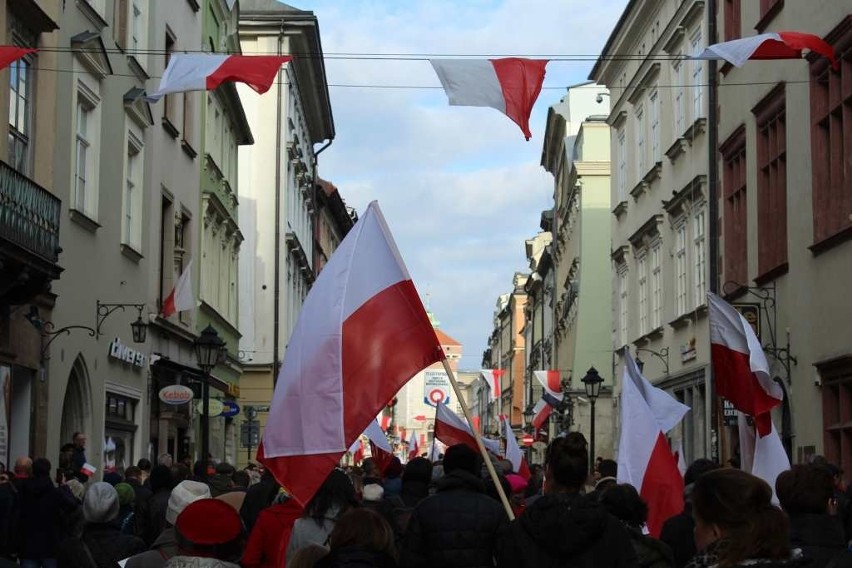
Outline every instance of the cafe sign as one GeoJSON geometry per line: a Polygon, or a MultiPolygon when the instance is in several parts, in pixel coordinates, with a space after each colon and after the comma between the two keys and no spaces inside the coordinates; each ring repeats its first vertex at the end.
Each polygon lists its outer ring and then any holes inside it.
{"type": "Polygon", "coordinates": [[[193,392],[189,387],[182,385],[171,385],[163,388],[159,391],[159,398],[163,403],[171,405],[181,405],[187,403],[193,399],[193,392]]]}

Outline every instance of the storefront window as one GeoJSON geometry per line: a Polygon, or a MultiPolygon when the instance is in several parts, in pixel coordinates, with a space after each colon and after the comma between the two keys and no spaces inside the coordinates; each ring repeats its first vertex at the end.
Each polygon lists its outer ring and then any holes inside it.
{"type": "Polygon", "coordinates": [[[135,410],[138,400],[122,395],[107,392],[105,410],[105,430],[103,446],[104,472],[115,471],[123,473],[126,468],[134,464],[134,457],[133,452],[135,432],[137,428],[135,421],[135,410]]]}

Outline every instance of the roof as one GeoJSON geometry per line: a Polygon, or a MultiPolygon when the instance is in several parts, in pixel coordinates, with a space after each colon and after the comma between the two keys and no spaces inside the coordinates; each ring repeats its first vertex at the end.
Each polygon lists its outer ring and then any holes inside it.
{"type": "Polygon", "coordinates": [[[251,12],[268,13],[302,12],[302,10],[276,0],[241,0],[240,5],[240,9],[241,13],[251,12]]]}
{"type": "Polygon", "coordinates": [[[599,74],[605,58],[609,53],[616,39],[621,32],[628,18],[633,10],[639,2],[639,0],[631,0],[626,7],[612,31],[601,53],[593,67],[588,77],[590,80],[598,82],[599,74]]]}
{"type": "Polygon", "coordinates": [[[461,346],[461,344],[456,340],[449,336],[438,328],[435,328],[434,330],[438,338],[440,345],[445,347],[448,346],[461,346]]]}

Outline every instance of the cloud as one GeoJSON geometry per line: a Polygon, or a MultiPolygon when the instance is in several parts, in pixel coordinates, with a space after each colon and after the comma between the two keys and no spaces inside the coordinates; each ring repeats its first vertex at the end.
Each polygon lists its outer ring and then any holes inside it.
{"type": "Polygon", "coordinates": [[[332,146],[320,156],[319,173],[336,184],[347,203],[362,211],[371,200],[378,199],[421,294],[429,293],[429,302],[444,331],[459,340],[466,350],[461,367],[478,368],[492,323],[497,296],[511,289],[514,272],[528,270],[523,241],[539,232],[540,212],[552,205],[553,179],[539,166],[547,109],[564,95],[564,87],[584,81],[627,0],[570,0],[557,3],[549,0],[433,0],[428,2],[361,0],[291,0],[298,8],[314,11],[319,20],[337,136],[332,146]],[[516,125],[493,109],[450,107],[426,56],[529,56],[590,55],[589,62],[552,61],[548,66],[545,88],[536,106],[530,123],[534,138],[527,143],[516,125]],[[343,54],[423,54],[420,60],[367,60],[343,54]],[[433,88],[369,88],[364,86],[412,86],[433,88]]]}

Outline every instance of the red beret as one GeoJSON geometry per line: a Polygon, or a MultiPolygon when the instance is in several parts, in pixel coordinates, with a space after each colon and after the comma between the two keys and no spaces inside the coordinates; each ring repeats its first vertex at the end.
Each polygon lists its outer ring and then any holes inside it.
{"type": "Polygon", "coordinates": [[[240,558],[243,546],[244,532],[241,518],[233,507],[220,500],[207,498],[195,501],[186,507],[177,517],[175,527],[179,549],[190,555],[228,560],[240,558]]]}

